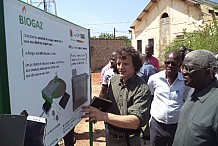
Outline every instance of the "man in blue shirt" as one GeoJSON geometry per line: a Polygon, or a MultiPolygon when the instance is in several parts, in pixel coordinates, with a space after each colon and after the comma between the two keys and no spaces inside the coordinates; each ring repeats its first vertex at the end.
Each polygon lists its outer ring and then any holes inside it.
{"type": "Polygon", "coordinates": [[[143,61],[144,61],[143,65],[138,73],[138,76],[142,78],[145,82],[147,85],[147,82],[150,76],[158,72],[157,68],[152,65],[152,64],[148,62],[148,58],[146,54],[142,54],[141,56],[143,61]]]}

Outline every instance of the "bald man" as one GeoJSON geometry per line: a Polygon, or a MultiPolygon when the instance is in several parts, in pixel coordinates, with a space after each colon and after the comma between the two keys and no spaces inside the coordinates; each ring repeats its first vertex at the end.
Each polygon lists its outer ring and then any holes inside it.
{"type": "Polygon", "coordinates": [[[193,94],[187,99],[182,110],[181,109],[178,125],[178,129],[177,129],[174,141],[173,146],[218,146],[218,82],[214,75],[217,71],[217,61],[213,53],[207,50],[196,50],[191,52],[186,55],[182,65],[182,73],[184,77],[185,85],[192,87],[194,90],[193,94]]]}

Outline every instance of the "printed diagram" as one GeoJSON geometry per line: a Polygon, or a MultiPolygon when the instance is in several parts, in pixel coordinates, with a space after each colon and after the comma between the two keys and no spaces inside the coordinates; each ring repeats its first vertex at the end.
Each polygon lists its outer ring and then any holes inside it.
{"type": "MultiPolygon", "coordinates": [[[[42,108],[43,110],[43,114],[42,112],[41,117],[44,113],[48,114],[51,109],[53,103],[53,99],[54,100],[58,98],[61,98],[59,102],[59,105],[55,104],[63,109],[65,109],[67,104],[70,97],[71,96],[67,93],[66,92],[66,83],[60,78],[56,75],[48,84],[42,91],[42,97],[45,101],[42,108]]],[[[55,113],[54,109],[52,112],[53,117],[54,115],[55,117],[56,121],[57,120],[59,119],[55,113]]]]}
{"type": "MultiPolygon", "coordinates": [[[[66,85],[65,81],[60,78],[56,75],[47,85],[47,86],[42,89],[41,94],[42,92],[42,97],[45,101],[42,107],[43,112],[42,113],[40,116],[41,118],[43,115],[44,114],[48,115],[50,114],[55,118],[53,119],[58,121],[60,116],[59,112],[62,108],[64,111],[66,107],[69,100],[70,96],[66,91],[66,85]],[[58,110],[55,110],[55,109],[51,111],[52,107],[53,104],[58,107],[58,110]],[[57,98],[61,98],[58,104],[54,102],[55,99],[59,99],[57,98]]],[[[74,111],[88,101],[88,79],[89,75],[86,73],[85,73],[78,75],[76,69],[73,69],[72,72],[72,80],[71,78],[72,86],[72,95],[73,111],[74,111]]],[[[28,115],[28,113],[25,109],[22,113],[24,115],[28,115]]]]}
{"type": "Polygon", "coordinates": [[[82,105],[87,101],[88,101],[88,77],[89,77],[87,73],[82,73],[84,74],[77,75],[77,73],[76,69],[73,69],[72,72],[72,87],[73,99],[72,103],[73,101],[73,111],[74,111],[82,105]]]}

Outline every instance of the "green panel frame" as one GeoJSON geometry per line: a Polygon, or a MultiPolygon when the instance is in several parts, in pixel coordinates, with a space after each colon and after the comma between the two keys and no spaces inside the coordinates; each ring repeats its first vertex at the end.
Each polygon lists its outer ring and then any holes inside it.
{"type": "Polygon", "coordinates": [[[0,0],[0,39],[0,59],[0,114],[9,114],[11,113],[10,106],[9,89],[8,77],[7,62],[6,44],[5,32],[4,17],[4,4],[3,6],[4,0],[0,0]]]}

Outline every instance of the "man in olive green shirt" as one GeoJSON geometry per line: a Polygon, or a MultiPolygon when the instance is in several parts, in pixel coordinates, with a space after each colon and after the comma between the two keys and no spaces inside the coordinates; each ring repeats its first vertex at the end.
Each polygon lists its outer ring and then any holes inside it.
{"type": "Polygon", "coordinates": [[[204,50],[196,50],[191,52],[186,55],[182,65],[182,73],[184,77],[185,83],[188,86],[194,88],[193,94],[186,100],[184,105],[180,113],[179,121],[177,130],[175,136],[173,146],[218,146],[218,82],[215,76],[215,70],[217,70],[216,62],[216,58],[210,51],[204,50]]]}
{"type": "Polygon", "coordinates": [[[119,74],[113,76],[107,93],[107,98],[112,101],[112,104],[108,111],[109,112],[103,112],[91,106],[85,107],[84,106],[82,111],[86,114],[82,118],[89,118],[89,121],[103,121],[108,124],[108,128],[106,134],[106,146],[141,146],[140,134],[142,125],[143,126],[148,122],[149,118],[149,113],[148,104],[150,103],[148,98],[150,94],[147,86],[143,80],[136,74],[140,69],[142,65],[142,62],[139,54],[134,48],[130,47],[128,48],[122,48],[117,51],[117,66],[119,74]]]}

